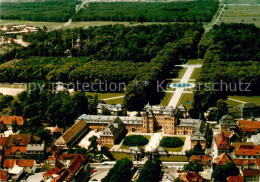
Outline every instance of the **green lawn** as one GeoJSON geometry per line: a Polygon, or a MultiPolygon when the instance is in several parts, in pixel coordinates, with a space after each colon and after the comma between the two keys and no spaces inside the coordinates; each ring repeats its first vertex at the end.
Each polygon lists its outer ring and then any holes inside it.
{"type": "Polygon", "coordinates": [[[190,79],[198,79],[200,75],[201,71],[201,68],[195,68],[193,71],[192,75],[191,75],[190,79]]]}
{"type": "MultiPolygon", "coordinates": [[[[175,148],[170,148],[162,147],[168,151],[175,152],[181,152],[183,148],[183,146],[175,148]]],[[[186,139],[185,137],[177,137],[180,138],[182,141],[183,139],[184,144],[186,139]]],[[[163,138],[165,138],[164,136],[163,138]]]]}
{"type": "Polygon", "coordinates": [[[89,95],[95,97],[93,96],[98,95],[99,100],[106,99],[107,98],[111,98],[120,96],[124,96],[124,93],[104,93],[90,92],[86,92],[86,95],[89,95]]]}
{"type": "MultiPolygon", "coordinates": [[[[120,149],[126,149],[130,148],[130,146],[126,146],[122,144],[120,147],[120,149]]],[[[151,136],[149,135],[141,135],[143,136],[149,140],[150,140],[151,136]]],[[[142,146],[139,146],[139,147],[144,149],[146,145],[142,146]]],[[[126,135],[129,136],[133,136],[131,135],[126,135]]]]}
{"type": "Polygon", "coordinates": [[[169,157],[165,156],[160,156],[160,160],[166,162],[164,161],[171,162],[188,162],[188,158],[186,156],[174,155],[169,155],[169,157]]]}
{"type": "Polygon", "coordinates": [[[188,69],[186,68],[182,68],[179,72],[177,78],[175,79],[181,79],[186,71],[188,69]]]}
{"type": "Polygon", "coordinates": [[[129,160],[133,160],[133,156],[125,153],[113,152],[111,152],[115,159],[117,160],[121,160],[123,158],[128,158],[129,160]]]}
{"type": "Polygon", "coordinates": [[[188,65],[195,64],[203,64],[204,60],[202,59],[192,59],[187,62],[188,65]]]}
{"type": "Polygon", "coordinates": [[[194,93],[185,93],[183,94],[182,95],[180,99],[178,105],[177,103],[177,107],[182,104],[183,105],[187,108],[188,111],[191,107],[192,109],[192,105],[194,98],[194,93]],[[191,102],[192,103],[187,103],[187,102],[191,102]]]}
{"type": "MultiPolygon", "coordinates": [[[[260,96],[228,96],[228,98],[234,99],[244,102],[251,102],[256,104],[260,104],[260,96]]],[[[237,103],[240,104],[242,103],[237,103]]]]}
{"type": "Polygon", "coordinates": [[[165,93],[165,95],[161,101],[160,105],[163,106],[167,106],[173,94],[174,93],[165,93]]]}
{"type": "Polygon", "coordinates": [[[108,104],[123,104],[124,98],[118,98],[116,99],[115,99],[104,101],[108,104]]]}

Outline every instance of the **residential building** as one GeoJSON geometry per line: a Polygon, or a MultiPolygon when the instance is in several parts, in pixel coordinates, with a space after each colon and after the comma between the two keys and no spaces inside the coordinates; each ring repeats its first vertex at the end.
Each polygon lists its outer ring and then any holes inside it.
{"type": "Polygon", "coordinates": [[[191,148],[195,148],[193,147],[198,143],[196,142],[200,142],[200,143],[202,147],[202,149],[206,149],[206,140],[203,134],[201,134],[201,133],[198,128],[192,135],[191,138],[191,148]]]}
{"type": "Polygon", "coordinates": [[[8,148],[11,148],[13,146],[26,146],[31,143],[36,143],[40,141],[40,138],[32,135],[30,134],[13,134],[15,135],[10,135],[7,140],[5,144],[8,148]]]}
{"type": "Polygon", "coordinates": [[[238,123],[238,127],[239,131],[244,135],[242,136],[252,136],[250,135],[257,134],[260,130],[260,121],[256,121],[244,120],[239,120],[238,123]]]}
{"type": "Polygon", "coordinates": [[[224,132],[221,132],[221,133],[214,136],[214,144],[215,144],[218,151],[218,154],[225,152],[229,152],[231,147],[231,145],[229,143],[228,139],[225,137],[224,132]]]}
{"type": "Polygon", "coordinates": [[[28,159],[43,159],[45,155],[45,144],[28,144],[26,147],[26,155],[28,159]]]}
{"type": "Polygon", "coordinates": [[[230,176],[227,178],[227,182],[244,182],[244,176],[230,176]]]}
{"type": "Polygon", "coordinates": [[[260,157],[260,145],[241,145],[243,144],[240,145],[235,149],[233,153],[234,153],[233,158],[240,159],[255,159],[260,157]]]}
{"type": "MultiPolygon", "coordinates": [[[[201,120],[199,119],[195,119],[188,118],[184,119],[181,119],[177,120],[177,124],[176,124],[174,133],[170,133],[170,134],[185,135],[192,135],[195,131],[199,129],[201,125],[201,120]]],[[[167,132],[166,134],[168,134],[167,132]]]]}
{"type": "Polygon", "coordinates": [[[245,103],[238,105],[239,106],[233,108],[229,108],[228,112],[229,114],[230,115],[235,118],[247,118],[256,117],[260,116],[260,105],[258,104],[259,105],[252,103],[245,103]]]}
{"type": "Polygon", "coordinates": [[[16,146],[12,147],[10,149],[6,148],[5,147],[4,154],[5,158],[9,159],[12,158],[17,159],[21,159],[26,158],[26,146],[16,146]]]}
{"type": "Polygon", "coordinates": [[[190,162],[196,161],[196,159],[199,163],[205,167],[211,167],[212,165],[213,160],[212,156],[206,155],[192,155],[190,158],[190,162]]]}
{"type": "Polygon", "coordinates": [[[182,180],[184,182],[203,182],[203,177],[198,174],[194,172],[187,172],[185,173],[180,175],[180,180],[182,180]]]}
{"type": "Polygon", "coordinates": [[[90,167],[88,159],[85,155],[78,154],[74,154],[74,158],[71,161],[69,165],[65,171],[63,172],[57,177],[52,180],[54,182],[74,181],[77,182],[82,181],[86,181],[88,178],[90,174],[90,167]]]}
{"type": "Polygon", "coordinates": [[[220,132],[235,130],[237,127],[237,125],[234,119],[229,115],[226,115],[222,116],[222,117],[219,122],[220,128],[220,132]]]}
{"type": "Polygon", "coordinates": [[[6,182],[8,180],[8,176],[9,176],[7,171],[3,170],[0,170],[0,182],[6,182]]]}
{"type": "Polygon", "coordinates": [[[88,129],[87,124],[84,120],[79,120],[66,132],[58,139],[56,140],[55,145],[59,147],[62,147],[63,149],[67,149],[72,146],[86,133],[87,129],[88,129]]]}
{"type": "Polygon", "coordinates": [[[114,144],[112,145],[119,143],[126,132],[125,132],[126,130],[124,124],[118,116],[117,118],[110,123],[102,132],[100,136],[100,143],[104,145],[107,144],[114,144]]]}
{"type": "Polygon", "coordinates": [[[61,135],[62,132],[60,128],[56,125],[55,127],[45,127],[45,130],[50,130],[51,134],[52,135],[56,136],[61,135]]]}
{"type": "Polygon", "coordinates": [[[103,114],[104,110],[108,110],[106,111],[110,112],[111,115],[118,116],[123,110],[123,108],[121,104],[111,105],[113,104],[107,104],[99,103],[97,106],[97,112],[99,115],[103,114]]]}
{"type": "Polygon", "coordinates": [[[219,165],[224,165],[228,162],[231,162],[232,160],[232,158],[225,152],[221,154],[217,157],[217,159],[216,164],[219,165]]]}
{"type": "Polygon", "coordinates": [[[243,171],[242,169],[242,174],[244,177],[244,181],[247,182],[259,182],[260,180],[260,170],[258,169],[244,169],[243,171]]]}
{"type": "Polygon", "coordinates": [[[16,165],[23,168],[24,172],[32,174],[33,173],[35,173],[36,169],[36,161],[31,159],[5,159],[3,165],[3,169],[8,170],[10,170],[16,166],[16,165]]]}
{"type": "Polygon", "coordinates": [[[9,137],[0,137],[0,156],[4,148],[4,146],[8,138],[9,137]]]}
{"type": "Polygon", "coordinates": [[[255,146],[256,145],[260,145],[260,133],[259,133],[255,135],[251,135],[251,138],[247,139],[247,142],[253,142],[255,146]]]}
{"type": "Polygon", "coordinates": [[[12,124],[15,122],[18,124],[16,125],[22,126],[24,124],[25,118],[24,118],[21,116],[5,116],[5,115],[1,117],[0,120],[0,125],[3,124],[3,125],[7,125],[8,128],[11,128],[12,124]]]}

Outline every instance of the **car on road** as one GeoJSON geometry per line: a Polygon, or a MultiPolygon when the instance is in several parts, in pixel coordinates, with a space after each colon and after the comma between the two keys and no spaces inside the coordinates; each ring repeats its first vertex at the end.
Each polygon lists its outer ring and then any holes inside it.
{"type": "Polygon", "coordinates": [[[97,172],[97,169],[93,169],[92,172],[92,173],[97,172]]]}
{"type": "Polygon", "coordinates": [[[93,179],[90,181],[99,181],[97,179],[93,179]]]}
{"type": "Polygon", "coordinates": [[[103,163],[103,165],[110,165],[107,163],[103,163]]]}

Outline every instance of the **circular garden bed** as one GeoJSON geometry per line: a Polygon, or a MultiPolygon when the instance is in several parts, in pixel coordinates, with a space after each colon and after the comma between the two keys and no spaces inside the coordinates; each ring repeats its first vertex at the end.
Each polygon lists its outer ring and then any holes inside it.
{"type": "Polygon", "coordinates": [[[128,136],[124,139],[123,144],[123,145],[128,146],[142,146],[146,145],[149,141],[147,138],[141,135],[130,135],[132,136],[128,136]]]}
{"type": "Polygon", "coordinates": [[[175,148],[183,146],[184,144],[183,140],[179,139],[181,138],[175,137],[165,137],[160,141],[160,145],[161,147],[170,148],[175,148]]]}

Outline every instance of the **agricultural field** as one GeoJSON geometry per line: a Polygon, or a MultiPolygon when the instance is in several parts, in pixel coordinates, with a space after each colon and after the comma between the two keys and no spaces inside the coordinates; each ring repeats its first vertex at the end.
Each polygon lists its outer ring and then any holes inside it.
{"type": "Polygon", "coordinates": [[[225,9],[218,23],[219,24],[224,22],[225,23],[241,23],[254,24],[259,27],[260,27],[260,6],[254,5],[227,5],[227,7],[225,7],[225,9]]]}
{"type": "Polygon", "coordinates": [[[0,5],[0,10],[1,8],[0,15],[1,19],[11,20],[36,21],[57,22],[65,22],[69,20],[71,16],[75,13],[76,5],[76,4],[81,2],[67,0],[63,0],[59,1],[55,1],[33,2],[26,2],[14,3],[2,2],[0,5]]]}
{"type": "Polygon", "coordinates": [[[90,3],[86,5],[84,9],[79,10],[79,12],[73,17],[73,21],[122,21],[149,22],[209,22],[212,18],[216,11],[218,6],[218,1],[196,1],[194,2],[171,2],[167,3],[153,2],[121,2],[99,3],[90,3]]]}

